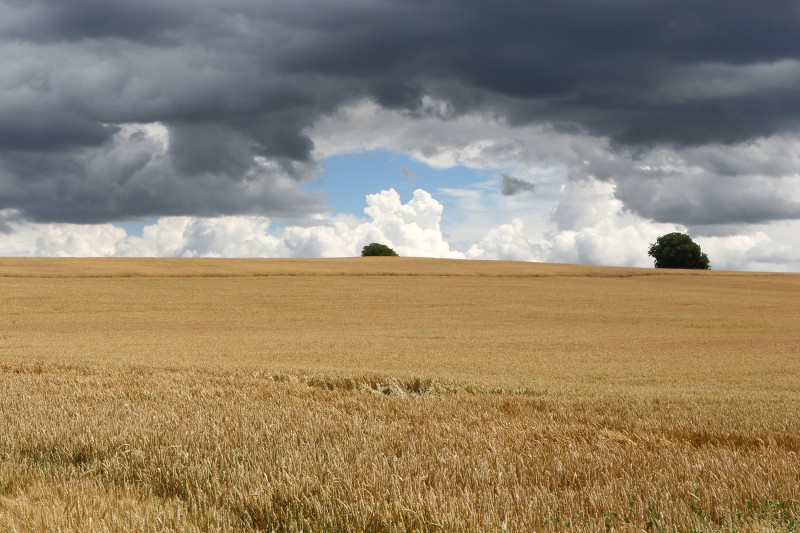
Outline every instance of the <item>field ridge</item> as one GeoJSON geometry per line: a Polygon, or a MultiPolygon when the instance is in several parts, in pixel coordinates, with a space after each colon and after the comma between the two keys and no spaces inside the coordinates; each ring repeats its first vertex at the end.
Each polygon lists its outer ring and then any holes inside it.
{"type": "Polygon", "coordinates": [[[279,276],[419,276],[444,277],[599,277],[616,278],[654,276],[792,276],[798,274],[725,271],[709,271],[600,266],[526,262],[394,257],[282,259],[276,258],[252,259],[208,258],[0,258],[0,278],[107,278],[130,277],[256,277],[279,276]]]}

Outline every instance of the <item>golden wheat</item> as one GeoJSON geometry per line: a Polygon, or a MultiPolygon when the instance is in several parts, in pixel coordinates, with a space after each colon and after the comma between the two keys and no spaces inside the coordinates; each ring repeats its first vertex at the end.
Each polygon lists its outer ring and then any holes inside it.
{"type": "Polygon", "coordinates": [[[800,327],[800,276],[717,272],[664,271],[508,263],[367,258],[340,260],[0,260],[0,531],[371,531],[690,530],[794,530],[800,518],[800,327]]]}

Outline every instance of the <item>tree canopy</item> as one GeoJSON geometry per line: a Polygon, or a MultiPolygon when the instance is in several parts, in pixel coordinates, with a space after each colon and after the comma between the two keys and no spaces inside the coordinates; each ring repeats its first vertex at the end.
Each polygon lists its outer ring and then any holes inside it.
{"type": "Polygon", "coordinates": [[[710,265],[708,256],[702,252],[700,246],[693,241],[689,235],[684,234],[677,232],[662,235],[655,243],[651,245],[647,254],[655,258],[655,268],[709,269],[710,265]]]}
{"type": "Polygon", "coordinates": [[[364,246],[361,253],[361,256],[398,256],[398,254],[391,248],[383,244],[377,243],[371,243],[371,244],[364,246]]]}

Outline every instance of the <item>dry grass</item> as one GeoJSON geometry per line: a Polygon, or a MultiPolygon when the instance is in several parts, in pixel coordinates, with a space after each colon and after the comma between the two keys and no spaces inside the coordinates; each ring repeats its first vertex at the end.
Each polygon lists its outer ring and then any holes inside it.
{"type": "Polygon", "coordinates": [[[800,328],[800,276],[651,270],[381,258],[340,260],[0,260],[0,531],[210,531],[605,530],[796,531],[800,517],[800,328]]]}

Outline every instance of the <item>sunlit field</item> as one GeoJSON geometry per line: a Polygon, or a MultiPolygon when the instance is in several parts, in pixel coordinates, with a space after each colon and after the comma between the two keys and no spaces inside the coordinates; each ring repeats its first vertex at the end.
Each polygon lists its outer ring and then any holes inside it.
{"type": "Polygon", "coordinates": [[[800,523],[800,276],[392,258],[354,258],[335,260],[254,260],[0,259],[0,531],[643,531],[796,531],[800,523]]]}

